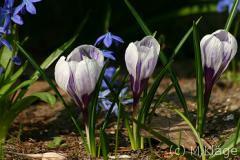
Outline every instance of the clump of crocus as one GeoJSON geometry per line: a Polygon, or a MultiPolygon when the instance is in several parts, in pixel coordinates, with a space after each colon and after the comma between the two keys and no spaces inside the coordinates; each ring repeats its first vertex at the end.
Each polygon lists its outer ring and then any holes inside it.
{"type": "Polygon", "coordinates": [[[143,90],[146,86],[149,78],[153,72],[157,63],[158,57],[160,50],[160,46],[156,39],[154,37],[150,36],[146,36],[140,41],[133,42],[129,44],[126,50],[125,56],[125,60],[128,72],[129,72],[130,76],[131,84],[131,88],[133,93],[134,105],[138,103],[140,96],[143,90]]]}
{"type": "Polygon", "coordinates": [[[219,79],[220,75],[224,72],[235,55],[237,51],[237,42],[234,36],[228,32],[224,30],[218,30],[214,32],[214,33],[206,35],[201,39],[200,43],[202,62],[205,78],[205,91],[204,95],[205,107],[207,107],[209,102],[209,100],[214,83],[219,79]]]}
{"type": "Polygon", "coordinates": [[[58,61],[55,67],[55,79],[57,84],[71,96],[76,104],[80,108],[83,115],[83,119],[85,127],[88,145],[88,149],[91,155],[95,156],[96,153],[95,148],[95,140],[90,138],[90,135],[95,133],[90,132],[88,124],[88,105],[90,100],[91,94],[94,90],[98,80],[102,67],[103,67],[104,59],[103,55],[101,51],[95,47],[91,45],[81,45],[73,50],[67,57],[62,56],[58,61]]]}

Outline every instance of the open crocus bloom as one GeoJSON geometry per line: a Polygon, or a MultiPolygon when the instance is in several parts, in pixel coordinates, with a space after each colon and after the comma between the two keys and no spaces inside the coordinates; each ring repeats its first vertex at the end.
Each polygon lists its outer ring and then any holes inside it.
{"type": "Polygon", "coordinates": [[[55,77],[56,83],[72,97],[77,105],[80,106],[83,111],[85,110],[88,104],[90,94],[94,91],[99,76],[104,62],[104,58],[102,52],[98,49],[95,47],[91,45],[81,45],[73,50],[68,56],[67,58],[63,56],[59,59],[55,67],[55,77]]]}
{"type": "Polygon", "coordinates": [[[213,33],[205,36],[202,39],[200,43],[202,60],[205,76],[205,83],[210,86],[214,84],[214,83],[226,69],[230,62],[233,58],[235,55],[237,51],[237,42],[234,36],[232,35],[228,32],[224,30],[218,30],[213,33]]]}
{"type": "Polygon", "coordinates": [[[154,37],[150,36],[146,36],[140,41],[133,42],[129,44],[126,50],[125,55],[125,60],[128,72],[129,72],[131,79],[131,85],[135,101],[137,101],[139,98],[143,89],[147,82],[149,77],[150,77],[154,70],[157,63],[158,57],[160,50],[160,46],[156,39],[154,37]]]}

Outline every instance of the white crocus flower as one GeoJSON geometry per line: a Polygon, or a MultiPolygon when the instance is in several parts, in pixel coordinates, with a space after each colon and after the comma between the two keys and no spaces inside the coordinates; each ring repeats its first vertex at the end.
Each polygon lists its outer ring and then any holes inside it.
{"type": "Polygon", "coordinates": [[[91,45],[81,45],[73,50],[68,56],[67,58],[63,56],[59,59],[55,67],[55,78],[56,82],[58,85],[60,87],[64,90],[74,99],[75,103],[81,107],[82,111],[85,111],[89,101],[90,95],[94,90],[97,82],[104,62],[104,58],[102,52],[98,49],[95,47],[91,45]]]}
{"type": "Polygon", "coordinates": [[[160,46],[156,39],[152,36],[146,36],[140,41],[133,42],[129,44],[126,50],[125,55],[125,60],[128,72],[129,72],[131,79],[131,83],[133,94],[135,100],[139,99],[140,96],[143,89],[147,83],[147,82],[149,78],[153,72],[157,63],[158,57],[160,50],[160,46]]]}

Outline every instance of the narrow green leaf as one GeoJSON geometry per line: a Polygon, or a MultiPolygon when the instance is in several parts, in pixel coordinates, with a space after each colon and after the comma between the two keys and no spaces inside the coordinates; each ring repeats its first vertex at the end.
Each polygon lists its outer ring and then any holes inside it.
{"type": "Polygon", "coordinates": [[[48,92],[36,92],[30,95],[33,96],[37,97],[41,100],[51,105],[54,105],[56,102],[56,100],[55,96],[54,96],[48,92]]]}
{"type": "Polygon", "coordinates": [[[107,160],[108,158],[109,148],[107,136],[104,130],[102,129],[100,129],[100,142],[101,146],[102,154],[104,158],[104,160],[107,160]]]}
{"type": "Polygon", "coordinates": [[[165,98],[170,90],[171,89],[173,89],[171,88],[175,86],[172,84],[168,86],[164,91],[157,99],[152,109],[151,113],[149,113],[148,120],[149,124],[150,123],[154,114],[156,109],[159,105],[165,98]]]}
{"type": "Polygon", "coordinates": [[[179,111],[175,109],[175,111],[181,118],[182,116],[182,118],[188,125],[191,129],[197,140],[200,147],[201,154],[202,160],[206,160],[206,157],[204,148],[203,143],[199,135],[195,129],[190,121],[186,118],[184,114],[183,114],[179,111]]]}
{"type": "Polygon", "coordinates": [[[227,21],[225,25],[225,30],[228,31],[229,31],[234,18],[238,9],[239,0],[234,0],[233,7],[232,6],[231,11],[228,17],[227,21]]]}
{"type": "Polygon", "coordinates": [[[231,152],[233,148],[234,149],[237,149],[236,144],[237,146],[240,142],[240,120],[239,118],[238,124],[234,133],[233,132],[220,148],[217,148],[216,152],[208,159],[211,160],[218,160],[218,158],[225,155],[226,154],[231,152]]]}
{"type": "Polygon", "coordinates": [[[128,0],[124,0],[125,3],[135,18],[142,29],[146,35],[151,35],[151,32],[147,26],[139,15],[135,9],[130,3],[128,0]]]}
{"type": "Polygon", "coordinates": [[[167,71],[170,65],[172,64],[173,60],[172,60],[168,62],[160,72],[157,76],[156,79],[155,79],[153,84],[144,100],[143,105],[141,108],[141,109],[139,113],[138,120],[142,123],[144,123],[146,116],[147,114],[148,116],[149,110],[151,105],[155,94],[158,88],[160,83],[167,71]]]}
{"type": "Polygon", "coordinates": [[[203,73],[201,55],[200,44],[199,37],[195,22],[193,24],[193,39],[195,58],[195,64],[196,80],[197,98],[197,130],[201,137],[203,133],[203,129],[205,121],[204,114],[206,113],[204,108],[208,106],[204,106],[204,98],[203,87],[204,89],[203,80],[203,73]]]}
{"type": "Polygon", "coordinates": [[[9,77],[10,78],[6,80],[7,83],[2,86],[1,85],[0,91],[0,95],[6,94],[7,91],[8,93],[8,91],[12,86],[15,82],[16,84],[17,79],[22,75],[25,70],[27,66],[27,62],[25,62],[14,74],[9,77]]]}

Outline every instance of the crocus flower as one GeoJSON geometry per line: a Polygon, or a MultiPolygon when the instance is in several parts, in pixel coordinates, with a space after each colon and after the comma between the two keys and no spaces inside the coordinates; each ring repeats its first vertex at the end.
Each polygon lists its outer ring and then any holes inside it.
{"type": "Polygon", "coordinates": [[[20,13],[20,12],[24,12],[25,10],[31,14],[36,14],[36,9],[33,3],[42,1],[40,0],[23,0],[21,4],[20,5],[16,7],[14,14],[16,15],[20,13]]]}
{"type": "Polygon", "coordinates": [[[116,43],[124,43],[124,42],[121,37],[114,35],[110,32],[107,32],[107,33],[99,37],[96,41],[94,45],[99,45],[97,44],[104,42],[102,43],[106,46],[105,47],[109,48],[112,44],[113,42],[116,43]]]}
{"type": "Polygon", "coordinates": [[[212,88],[215,82],[219,79],[220,75],[224,72],[235,55],[237,51],[237,42],[234,36],[228,32],[224,30],[218,30],[214,32],[214,33],[206,35],[202,38],[200,42],[201,52],[202,65],[203,65],[205,77],[205,103],[208,103],[212,88]]]}
{"type": "Polygon", "coordinates": [[[72,97],[77,105],[81,108],[83,114],[87,112],[86,108],[89,102],[91,93],[94,91],[96,84],[102,68],[104,62],[104,58],[102,52],[94,46],[90,45],[81,45],[73,50],[67,57],[62,56],[58,61],[55,67],[55,77],[56,83],[72,97]]]}
{"type": "Polygon", "coordinates": [[[19,66],[19,64],[20,66],[22,62],[20,57],[16,55],[12,57],[12,61],[14,64],[19,66]]]}
{"type": "MultiPolygon", "coordinates": [[[[227,6],[228,10],[229,14],[232,8],[233,4],[234,1],[232,0],[219,0],[218,4],[217,5],[217,11],[219,12],[223,12],[227,6]]],[[[238,4],[237,10],[240,11],[240,4],[238,4]]]]}
{"type": "Polygon", "coordinates": [[[154,37],[150,36],[146,36],[140,41],[133,42],[129,44],[126,50],[125,55],[125,60],[128,72],[130,73],[131,86],[133,93],[134,103],[137,103],[141,94],[143,90],[146,85],[149,78],[153,72],[157,63],[158,57],[160,50],[160,46],[156,39],[154,37]]]}

